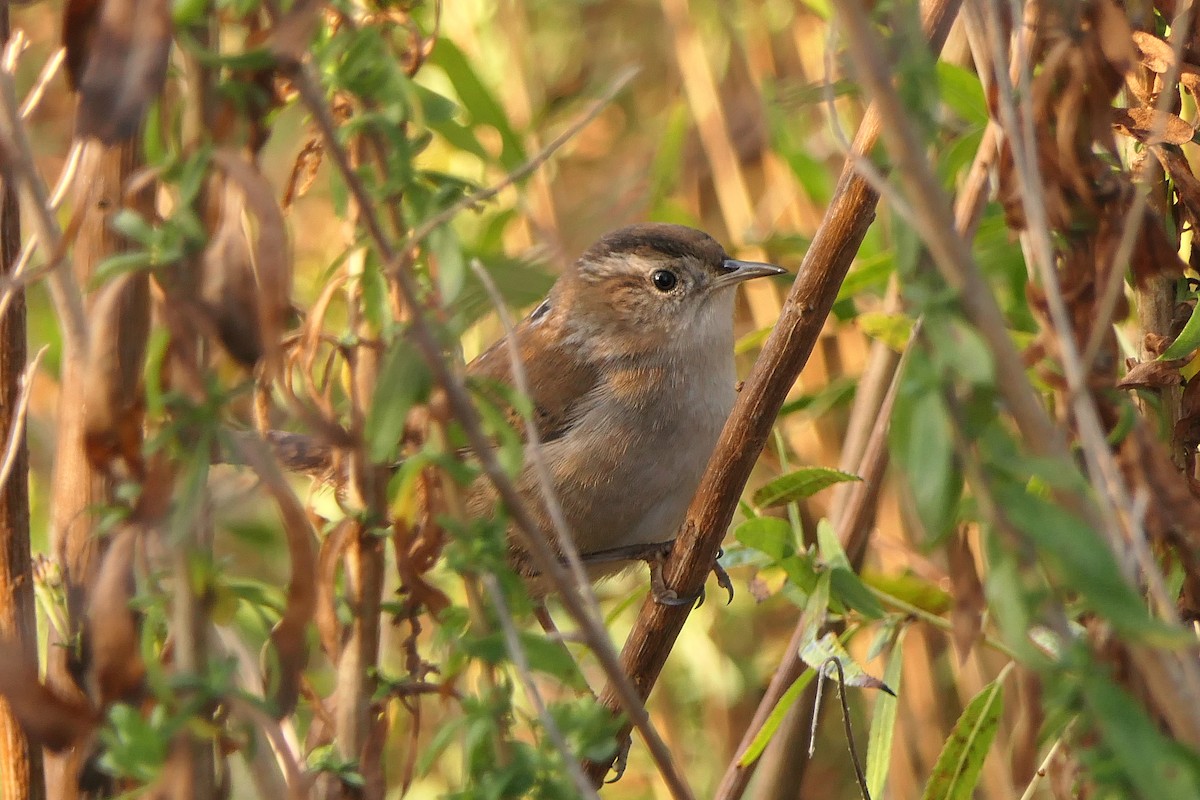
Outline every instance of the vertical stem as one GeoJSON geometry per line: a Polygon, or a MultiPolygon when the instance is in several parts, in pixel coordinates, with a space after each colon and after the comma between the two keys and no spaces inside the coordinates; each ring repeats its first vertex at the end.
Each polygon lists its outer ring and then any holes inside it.
{"type": "MultiPolygon", "coordinates": [[[[32,658],[36,658],[37,648],[31,563],[27,448],[22,434],[11,476],[5,485],[0,486],[0,636],[22,648],[32,658]]],[[[31,744],[4,701],[0,698],[0,797],[45,800],[41,749],[31,744]]],[[[27,356],[26,326],[26,306],[23,292],[18,292],[0,322],[0,431],[11,431],[20,388],[19,383],[27,356]]],[[[0,196],[0,273],[7,274],[14,268],[20,249],[20,219],[18,202],[14,186],[5,185],[0,196]]],[[[10,33],[9,6],[0,4],[0,41],[7,41],[10,33]]]]}
{"type": "MultiPolygon", "coordinates": [[[[65,693],[82,693],[74,676],[82,664],[76,640],[84,615],[86,595],[101,557],[105,541],[95,536],[93,510],[110,501],[110,487],[102,473],[91,465],[82,446],[85,421],[84,394],[84,353],[78,353],[64,340],[50,506],[51,547],[61,566],[67,600],[68,631],[50,631],[51,645],[47,668],[47,681],[65,693]]],[[[84,145],[74,201],[83,219],[73,249],[73,267],[80,285],[86,285],[99,262],[125,248],[125,243],[109,227],[110,216],[121,207],[124,184],[140,163],[138,146],[130,141],[107,149],[94,142],[84,145]]],[[[68,800],[78,796],[77,777],[83,754],[77,749],[46,756],[46,787],[48,796],[68,800]]]]}

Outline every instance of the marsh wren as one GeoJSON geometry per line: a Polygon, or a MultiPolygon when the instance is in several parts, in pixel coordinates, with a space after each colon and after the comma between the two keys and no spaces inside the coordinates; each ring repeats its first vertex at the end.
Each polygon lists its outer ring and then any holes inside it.
{"type": "MultiPolygon", "coordinates": [[[[673,541],[735,400],[733,311],[736,285],[750,279],[784,273],[778,266],[735,260],[709,235],[685,226],[653,223],[629,226],[606,234],[560,276],[545,299],[512,332],[474,360],[467,371],[474,377],[513,385],[510,341],[526,371],[533,417],[552,486],[573,540],[593,580],[619,572],[633,562],[604,555],[634,551],[639,546],[673,541]]],[[[516,483],[542,533],[553,543],[557,538],[534,467],[527,461],[516,483]]],[[[528,556],[510,535],[509,552],[514,566],[542,594],[528,556]]],[[[471,509],[480,515],[492,511],[495,491],[482,480],[472,492],[471,509]]]]}

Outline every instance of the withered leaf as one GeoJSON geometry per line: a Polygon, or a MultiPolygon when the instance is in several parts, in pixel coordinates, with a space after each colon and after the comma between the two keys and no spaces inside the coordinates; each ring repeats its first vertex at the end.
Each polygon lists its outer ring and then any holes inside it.
{"type": "Polygon", "coordinates": [[[10,708],[25,732],[31,739],[54,751],[64,750],[84,740],[100,722],[99,716],[81,695],[71,695],[55,690],[39,681],[35,660],[15,642],[0,640],[0,693],[8,702],[10,708]]]}
{"type": "Polygon", "coordinates": [[[1093,5],[1095,26],[1099,45],[1105,59],[1118,74],[1123,75],[1129,71],[1137,61],[1137,50],[1134,45],[1132,33],[1126,13],[1115,5],[1111,0],[1100,0],[1093,5]]]}
{"type": "Polygon", "coordinates": [[[1132,363],[1126,375],[1115,385],[1121,389],[1159,389],[1171,386],[1179,386],[1182,382],[1180,368],[1187,363],[1186,358],[1177,360],[1163,361],[1155,360],[1132,363]]]}
{"type": "Polygon", "coordinates": [[[982,624],[982,615],[986,605],[983,587],[977,572],[974,557],[965,531],[960,531],[951,537],[947,547],[949,573],[953,590],[954,604],[952,612],[952,639],[960,664],[964,663],[971,649],[981,636],[982,624]]]}
{"type": "Polygon", "coordinates": [[[86,629],[91,659],[89,663],[99,691],[99,704],[103,708],[119,700],[134,701],[144,685],[145,667],[141,657],[139,621],[129,604],[134,592],[133,560],[139,529],[129,525],[114,536],[106,552],[89,596],[86,629]]]}
{"type": "Polygon", "coordinates": [[[1140,53],[1139,63],[1156,74],[1163,74],[1168,72],[1175,60],[1175,54],[1171,45],[1158,37],[1144,31],[1133,31],[1132,36],[1132,42],[1140,53]]]}
{"type": "Polygon", "coordinates": [[[265,442],[244,442],[241,451],[246,463],[252,467],[275,500],[280,512],[287,544],[291,571],[286,592],[286,604],[281,618],[270,633],[270,645],[274,655],[271,668],[267,670],[275,716],[281,718],[291,714],[299,697],[300,679],[308,661],[306,630],[315,613],[317,572],[314,550],[315,532],[303,507],[271,457],[265,442]]]}
{"type": "Polygon", "coordinates": [[[217,181],[213,191],[220,196],[215,229],[211,232],[201,260],[203,277],[200,290],[204,308],[211,316],[222,345],[233,358],[244,366],[253,367],[262,355],[262,343],[260,333],[258,292],[250,248],[242,223],[242,215],[245,205],[242,191],[228,181],[217,181]]]}
{"type": "Polygon", "coordinates": [[[247,210],[253,215],[257,227],[253,250],[255,272],[257,279],[258,316],[260,324],[260,335],[267,376],[274,376],[282,367],[281,341],[291,306],[291,258],[284,218],[269,182],[257,167],[234,150],[222,149],[214,153],[214,161],[221,170],[243,193],[247,210]]]}
{"type": "Polygon", "coordinates": [[[1141,107],[1111,109],[1113,126],[1116,131],[1146,144],[1166,143],[1179,145],[1191,141],[1195,133],[1195,129],[1191,124],[1174,114],[1141,107]]]}
{"type": "Polygon", "coordinates": [[[346,519],[337,524],[325,537],[320,546],[317,570],[317,605],[315,613],[317,627],[322,646],[330,660],[336,664],[340,657],[342,644],[342,627],[337,615],[337,593],[336,588],[337,570],[349,541],[349,535],[352,528],[350,521],[346,519]]]}
{"type": "Polygon", "coordinates": [[[1178,277],[1182,275],[1186,267],[1173,244],[1169,241],[1160,219],[1148,208],[1144,214],[1130,266],[1135,285],[1142,288],[1149,279],[1161,276],[1178,277]]]}
{"type": "Polygon", "coordinates": [[[143,472],[141,449],[144,402],[141,377],[150,321],[148,275],[142,271],[122,274],[111,280],[98,291],[89,315],[92,327],[84,369],[84,444],[88,458],[97,469],[106,470],[114,459],[121,458],[132,473],[140,476],[143,472]]]}
{"type": "Polygon", "coordinates": [[[1175,191],[1193,224],[1200,224],[1200,180],[1195,175],[1189,163],[1182,153],[1171,147],[1153,146],[1151,150],[1161,163],[1173,182],[1175,191]]]}
{"type": "Polygon", "coordinates": [[[170,5],[166,0],[72,0],[65,9],[63,37],[69,80],[79,95],[77,127],[80,136],[96,138],[109,145],[128,139],[136,133],[149,106],[160,93],[165,83],[172,32],[170,5]]]}

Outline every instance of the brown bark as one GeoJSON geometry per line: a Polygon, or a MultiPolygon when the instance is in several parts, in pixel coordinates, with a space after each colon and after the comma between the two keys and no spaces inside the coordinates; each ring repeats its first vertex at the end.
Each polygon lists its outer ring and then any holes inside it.
{"type": "MultiPolygon", "coordinates": [[[[111,500],[109,481],[87,459],[84,448],[84,354],[68,353],[64,347],[50,505],[52,549],[61,566],[68,607],[68,640],[74,640],[83,617],[87,589],[98,567],[104,544],[95,534],[93,510],[111,500]]],[[[125,183],[140,163],[140,147],[136,139],[118,147],[104,148],[93,142],[88,144],[80,166],[76,202],[83,216],[73,251],[73,265],[80,285],[86,286],[97,265],[109,256],[125,249],[125,242],[108,226],[112,214],[122,206],[125,183]]],[[[46,754],[46,782],[49,796],[66,800],[80,796],[77,782],[82,760],[87,754],[76,749],[59,754],[46,754]]],[[[51,647],[46,680],[66,692],[81,692],[74,676],[83,667],[82,654],[74,647],[51,647]]],[[[123,302],[145,306],[149,298],[143,289],[130,293],[123,302]]],[[[136,326],[142,314],[126,314],[123,318],[136,326]]]]}
{"type": "MultiPolygon", "coordinates": [[[[0,637],[36,657],[36,625],[30,545],[27,448],[22,433],[9,479],[0,489],[0,637]]],[[[0,797],[39,800],[46,797],[42,771],[41,749],[31,744],[4,701],[0,698],[0,797]]],[[[0,431],[7,433],[13,429],[13,417],[20,389],[20,379],[27,358],[26,307],[23,293],[17,293],[0,323],[0,431]]],[[[8,274],[14,267],[20,251],[20,220],[18,202],[14,188],[6,185],[0,198],[0,273],[8,274]]],[[[0,40],[7,41],[10,33],[8,4],[0,5],[0,40]]]]}

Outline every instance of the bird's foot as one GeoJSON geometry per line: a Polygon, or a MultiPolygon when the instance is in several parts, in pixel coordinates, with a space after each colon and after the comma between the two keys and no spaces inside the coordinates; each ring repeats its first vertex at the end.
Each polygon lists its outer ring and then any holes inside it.
{"type": "MultiPolygon", "coordinates": [[[[666,586],[662,572],[665,561],[670,552],[668,547],[653,554],[646,559],[650,569],[652,595],[656,603],[669,606],[682,606],[695,604],[695,608],[702,606],[705,599],[705,590],[703,586],[694,594],[682,597],[674,590],[666,586]]],[[[734,591],[731,579],[719,562],[715,559],[711,570],[716,577],[719,585],[728,593],[727,604],[731,603],[734,596],[734,591]]],[[[718,560],[724,551],[718,551],[718,560]]]]}
{"type": "Polygon", "coordinates": [[[605,781],[606,784],[612,784],[617,782],[622,778],[627,766],[629,756],[632,744],[632,737],[627,734],[621,743],[618,752],[615,757],[612,767],[613,776],[605,781]]]}

